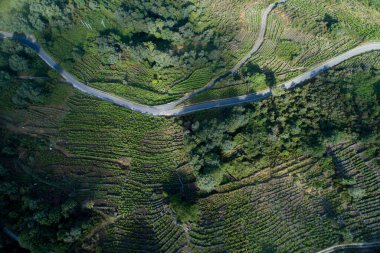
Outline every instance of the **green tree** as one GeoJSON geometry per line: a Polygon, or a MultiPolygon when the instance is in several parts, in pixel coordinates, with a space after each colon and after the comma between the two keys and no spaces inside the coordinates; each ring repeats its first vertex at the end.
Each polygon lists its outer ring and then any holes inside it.
{"type": "Polygon", "coordinates": [[[29,64],[28,60],[23,57],[16,54],[13,54],[9,59],[9,66],[12,70],[16,72],[20,72],[25,71],[29,69],[29,64]]]}
{"type": "Polygon", "coordinates": [[[46,92],[43,87],[37,83],[33,82],[24,82],[17,90],[16,95],[12,98],[12,102],[16,105],[21,106],[27,106],[31,104],[40,103],[42,103],[46,92]]]}

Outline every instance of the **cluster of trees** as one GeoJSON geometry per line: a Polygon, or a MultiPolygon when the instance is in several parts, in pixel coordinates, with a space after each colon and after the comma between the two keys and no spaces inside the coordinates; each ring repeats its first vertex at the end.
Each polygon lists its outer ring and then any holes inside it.
{"type": "Polygon", "coordinates": [[[352,67],[338,70],[315,80],[310,84],[287,93],[281,92],[276,96],[258,103],[221,111],[213,117],[198,115],[185,118],[185,126],[187,130],[186,141],[195,175],[199,186],[202,190],[210,191],[225,180],[236,178],[267,166],[274,166],[285,162],[294,157],[307,154],[317,156],[325,152],[324,142],[336,142],[342,139],[369,138],[374,143],[379,139],[380,113],[379,71],[358,63],[352,67]]]}
{"type": "Polygon", "coordinates": [[[280,57],[287,61],[291,61],[300,54],[300,45],[299,45],[293,41],[289,40],[284,40],[277,46],[276,50],[276,54],[280,57]]]}
{"type": "Polygon", "coordinates": [[[38,104],[43,103],[44,100],[47,95],[50,91],[50,87],[49,83],[42,81],[25,81],[20,85],[16,91],[15,95],[13,96],[12,101],[15,105],[21,107],[25,107],[34,104],[38,104]]]}
{"type": "Polygon", "coordinates": [[[52,182],[47,183],[30,176],[21,168],[24,166],[32,166],[28,161],[33,161],[35,152],[46,152],[48,145],[46,141],[29,137],[12,134],[3,129],[0,129],[0,157],[0,220],[8,225],[18,236],[19,242],[21,246],[34,252],[68,252],[71,245],[75,242],[82,238],[85,233],[94,226],[94,214],[91,209],[80,205],[80,199],[78,199],[72,189],[63,189],[57,186],[52,182]],[[20,158],[20,152],[28,153],[27,164],[20,158]]]}
{"type": "Polygon", "coordinates": [[[17,106],[23,107],[32,104],[41,103],[46,96],[51,90],[49,83],[43,80],[25,80],[21,81],[15,80],[12,77],[23,75],[29,76],[37,75],[46,72],[46,66],[42,67],[42,69],[40,64],[35,64],[37,59],[34,53],[31,49],[24,47],[18,43],[8,40],[0,41],[0,91],[10,90],[14,90],[14,95],[11,101],[17,106]]]}
{"type": "Polygon", "coordinates": [[[247,83],[251,83],[254,88],[263,89],[267,87],[272,87],[276,82],[275,76],[273,71],[268,68],[264,67],[262,68],[258,65],[251,62],[249,62],[243,66],[238,72],[233,75],[233,80],[236,81],[244,80],[247,83]]]}
{"type": "MultiPolygon", "coordinates": [[[[100,1],[90,1],[92,7],[97,9],[101,6],[105,7],[115,13],[115,18],[120,26],[120,28],[116,29],[105,30],[95,39],[95,43],[89,43],[97,46],[97,50],[103,59],[103,63],[112,65],[117,63],[122,54],[127,55],[130,61],[139,63],[158,75],[161,71],[171,69],[178,69],[185,73],[208,64],[217,68],[223,67],[225,55],[222,48],[218,48],[223,41],[222,36],[216,32],[211,22],[207,23],[201,21],[204,11],[200,6],[191,1],[139,1],[117,2],[111,3],[99,0],[100,1]]],[[[84,4],[82,8],[88,7],[84,4]]]]}
{"type": "MultiPolygon", "coordinates": [[[[196,69],[206,66],[212,66],[216,72],[230,61],[230,52],[224,46],[231,38],[231,34],[224,34],[212,21],[206,18],[209,11],[203,4],[192,1],[161,0],[157,1],[150,0],[144,1],[135,0],[131,1],[78,0],[71,1],[59,0],[38,0],[24,3],[22,8],[16,11],[8,25],[10,30],[39,34],[44,38],[47,45],[52,45],[52,38],[58,38],[64,30],[77,25],[88,17],[96,16],[95,12],[99,12],[99,16],[104,16],[104,8],[115,15],[109,20],[102,20],[103,26],[97,28],[91,36],[85,36],[74,39],[79,41],[71,53],[65,55],[65,61],[70,64],[80,59],[84,55],[97,55],[103,65],[116,65],[122,59],[126,59],[140,69],[146,69],[141,72],[147,75],[143,78],[137,77],[133,69],[127,72],[125,81],[129,83],[145,84],[147,80],[152,80],[156,88],[164,86],[189,74],[196,69]]],[[[16,64],[12,65],[15,69],[21,69],[27,66],[24,61],[17,61],[17,57],[13,57],[16,64]]],[[[59,47],[72,47],[73,45],[64,45],[64,40],[59,47]]],[[[8,27],[5,23],[2,27],[8,27]]]]}
{"type": "Polygon", "coordinates": [[[96,40],[96,44],[100,57],[101,60],[104,65],[111,65],[115,64],[120,60],[122,48],[122,43],[119,35],[113,34],[109,34],[108,36],[98,37],[96,40]]]}
{"type": "Polygon", "coordinates": [[[31,55],[32,53],[31,49],[24,48],[23,46],[10,40],[2,40],[0,43],[0,69],[4,72],[12,72],[10,73],[24,72],[30,70],[31,63],[32,57],[31,55]]]}
{"type": "Polygon", "coordinates": [[[68,26],[72,21],[72,16],[74,8],[74,5],[67,1],[63,0],[37,0],[35,1],[24,1],[22,8],[18,9],[17,12],[12,12],[12,15],[5,19],[1,19],[0,24],[11,31],[25,32],[29,33],[34,32],[43,32],[51,26],[55,26],[64,28],[68,26]]]}

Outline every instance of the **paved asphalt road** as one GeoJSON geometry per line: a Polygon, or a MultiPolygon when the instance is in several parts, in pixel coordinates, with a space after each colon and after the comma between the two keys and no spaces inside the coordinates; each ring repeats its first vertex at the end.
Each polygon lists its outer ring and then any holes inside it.
{"type": "MultiPolygon", "coordinates": [[[[160,116],[176,116],[183,115],[203,110],[214,108],[231,106],[260,100],[271,96],[272,92],[268,89],[252,94],[223,99],[185,106],[181,108],[175,108],[180,104],[186,100],[212,87],[217,82],[225,78],[229,75],[235,72],[259,49],[263,42],[265,33],[268,15],[278,4],[286,2],[286,0],[282,0],[274,4],[272,4],[262,13],[262,23],[258,38],[253,48],[246,57],[241,60],[231,71],[209,82],[205,87],[190,94],[176,101],[162,105],[152,106],[142,105],[88,86],[78,80],[64,69],[40,47],[33,36],[21,36],[16,34],[0,31],[0,39],[10,38],[23,44],[35,50],[41,59],[47,63],[50,67],[60,73],[63,78],[77,89],[87,94],[94,96],[98,98],[141,113],[160,116]]],[[[280,85],[286,89],[290,89],[305,82],[332,67],[337,65],[342,62],[358,55],[376,50],[380,50],[380,42],[374,42],[359,46],[327,61],[319,65],[291,80],[280,85]]]]}
{"type": "Polygon", "coordinates": [[[169,110],[174,108],[185,101],[213,87],[217,83],[223,80],[230,75],[236,72],[251,58],[253,54],[259,50],[262,45],[264,41],[264,37],[266,32],[268,16],[272,11],[274,9],[280,4],[284,3],[288,0],[281,0],[277,2],[269,5],[263,12],[261,18],[261,23],[259,31],[258,37],[253,47],[249,53],[241,60],[235,65],[233,69],[222,75],[211,80],[203,87],[189,94],[188,94],[177,100],[167,104],[156,107],[161,110],[169,110]]]}
{"type": "Polygon", "coordinates": [[[316,253],[331,253],[339,251],[337,250],[355,249],[367,249],[376,247],[380,247],[380,242],[373,242],[369,243],[356,243],[339,245],[327,248],[316,253]]]}

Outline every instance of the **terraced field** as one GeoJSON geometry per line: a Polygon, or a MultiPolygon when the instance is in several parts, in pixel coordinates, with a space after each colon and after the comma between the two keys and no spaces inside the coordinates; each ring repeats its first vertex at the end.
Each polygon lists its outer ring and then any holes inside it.
{"type": "Polygon", "coordinates": [[[68,153],[73,157],[65,161],[66,167],[73,163],[86,167],[94,167],[82,176],[82,172],[72,170],[72,173],[81,173],[78,178],[85,181],[89,188],[80,190],[85,194],[91,193],[95,202],[95,208],[116,218],[114,223],[110,224],[100,238],[104,243],[104,252],[119,252],[128,249],[129,252],[137,252],[142,248],[154,251],[174,252],[181,248],[185,240],[183,229],[176,221],[163,197],[163,191],[179,191],[181,186],[178,177],[176,169],[186,161],[180,148],[183,144],[181,129],[175,126],[172,121],[153,117],[146,117],[140,114],[126,111],[104,102],[97,102],[85,96],[77,94],[69,100],[69,111],[60,128],[60,142],[68,153]]]}
{"type": "Polygon", "coordinates": [[[208,68],[203,68],[205,69],[200,69],[193,72],[189,77],[189,78],[179,83],[174,85],[169,91],[171,93],[184,93],[192,91],[196,89],[202,88],[208,81],[212,79],[213,75],[212,70],[208,68]]]}
{"type": "Polygon", "coordinates": [[[297,1],[290,1],[278,8],[269,16],[267,32],[265,37],[265,41],[259,51],[250,59],[249,63],[260,69],[248,74],[240,72],[241,78],[230,77],[216,84],[214,89],[203,94],[193,101],[203,101],[207,98],[211,99],[241,95],[257,91],[264,89],[248,79],[249,75],[253,75],[259,72],[264,72],[267,77],[267,85],[272,86],[290,79],[304,72],[311,67],[349,49],[354,47],[364,41],[379,39],[380,22],[369,20],[367,25],[363,18],[357,13],[371,13],[375,16],[380,15],[366,6],[354,1],[348,1],[337,4],[333,4],[327,1],[311,4],[306,1],[301,0],[297,1]],[[326,13],[337,18],[340,27],[335,30],[329,30],[325,23],[326,13]],[[351,11],[345,14],[348,9],[355,9],[355,12],[351,11]],[[287,51],[287,55],[282,53],[287,51]]]}
{"type": "MultiPolygon", "coordinates": [[[[202,102],[243,95],[258,92],[260,92],[262,89],[250,80],[244,79],[236,81],[231,77],[219,83],[212,88],[202,93],[195,96],[188,101],[187,100],[187,104],[197,103],[202,102]]],[[[340,71],[344,70],[345,68],[354,66],[359,68],[362,64],[364,65],[373,66],[374,69],[379,69],[379,62],[380,52],[371,52],[355,57],[344,62],[332,69],[338,76],[340,71]]],[[[300,67],[295,73],[299,74],[303,72],[306,68],[300,67]]],[[[265,70],[261,69],[256,65],[252,65],[258,67],[259,73],[265,75],[265,70]]],[[[273,74],[269,72],[269,77],[273,74]]]]}
{"type": "MultiPolygon", "coordinates": [[[[120,107],[106,101],[109,97],[95,98],[76,91],[66,84],[54,84],[41,101],[18,107],[11,99],[18,89],[6,88],[7,94],[2,94],[6,108],[1,108],[0,133],[3,129],[22,135],[43,139],[46,143],[36,157],[28,155],[26,148],[29,144],[24,139],[16,150],[0,149],[0,154],[6,156],[14,152],[15,165],[35,187],[41,184],[48,185],[48,190],[70,188],[74,197],[83,200],[80,204],[82,209],[88,208],[98,216],[73,246],[80,252],[315,252],[333,245],[375,241],[380,237],[380,188],[379,151],[377,147],[369,152],[368,146],[358,141],[361,137],[374,138],[379,112],[376,101],[380,97],[377,74],[380,67],[380,52],[371,52],[346,61],[333,69],[334,75],[325,75],[307,92],[301,92],[302,86],[289,95],[284,91],[258,105],[236,108],[236,117],[228,116],[229,111],[216,110],[193,116],[179,117],[155,117],[120,107]],[[221,171],[223,178],[208,191],[201,188],[196,172],[205,176],[209,168],[221,171]],[[195,160],[183,138],[194,133],[194,147],[211,151],[195,160]],[[196,129],[215,122],[217,137],[206,127],[202,138],[196,137],[196,129]],[[215,115],[227,121],[220,124],[214,119],[191,121],[215,115]],[[262,110],[262,117],[255,121],[254,110],[262,110]],[[203,163],[197,171],[195,162],[203,163]]],[[[259,51],[237,75],[233,75],[190,102],[195,102],[255,92],[264,88],[261,79],[274,85],[304,71],[319,62],[351,48],[364,39],[378,39],[376,20],[367,26],[346,25],[358,21],[363,25],[365,16],[340,16],[339,12],[346,8],[358,8],[363,14],[368,8],[350,0],[343,2],[319,1],[291,0],[271,15],[265,42],[259,51]],[[343,24],[333,35],[324,30],[335,16],[343,24]],[[325,12],[337,8],[326,21],[319,22],[325,12]],[[305,21],[303,10],[314,22],[293,25],[305,21]],[[281,54],[276,51],[288,51],[292,54],[281,54]]],[[[85,54],[67,68],[85,84],[149,105],[170,101],[201,87],[217,74],[214,68],[198,68],[191,73],[183,73],[177,69],[164,81],[147,68],[131,61],[109,68],[97,55],[85,54]],[[123,68],[128,68],[129,83],[123,68]],[[189,78],[175,79],[182,75],[189,78]]],[[[261,11],[272,1],[221,0],[213,1],[205,0],[201,4],[217,11],[204,16],[223,27],[223,20],[229,20],[225,32],[239,24],[241,28],[226,43],[225,53],[233,59],[220,69],[232,66],[253,46],[251,39],[257,35],[261,11]],[[233,8],[233,15],[227,10],[233,8]]],[[[57,50],[55,56],[64,59],[76,44],[78,36],[48,46],[57,49],[60,44],[64,45],[61,51],[57,50]]],[[[86,31],[91,38],[95,32],[82,22],[82,29],[72,33],[86,31]]],[[[100,29],[100,20],[88,15],[84,22],[97,23],[100,29]]],[[[120,58],[126,61],[130,55],[124,54],[120,58]]],[[[104,17],[111,14],[100,9],[104,17]]]]}
{"type": "Polygon", "coordinates": [[[129,111],[75,92],[66,102],[65,107],[32,107],[28,109],[29,120],[23,125],[25,133],[49,136],[52,140],[50,153],[40,158],[41,167],[32,173],[45,182],[55,182],[62,185],[70,184],[82,197],[94,202],[94,209],[105,218],[90,234],[83,238],[81,244],[83,249],[103,248],[103,252],[139,252],[143,251],[166,252],[209,252],[250,250],[259,252],[266,251],[286,252],[309,251],[313,252],[335,244],[375,240],[379,235],[380,204],[378,197],[380,193],[380,178],[378,169],[371,160],[365,157],[365,149],[356,144],[347,143],[331,146],[327,156],[321,159],[302,156],[275,167],[267,168],[220,186],[208,194],[192,192],[191,172],[183,146],[183,130],[171,119],[153,117],[129,111]],[[165,193],[190,195],[199,207],[199,218],[181,224],[165,193]],[[365,190],[364,195],[358,198],[350,197],[351,188],[365,190]],[[339,182],[348,178],[356,181],[355,186],[341,186],[339,182]]]}
{"type": "Polygon", "coordinates": [[[98,247],[102,247],[104,252],[138,252],[142,249],[150,251],[169,252],[179,252],[187,243],[184,228],[177,221],[176,215],[169,206],[166,193],[172,194],[179,193],[184,190],[189,171],[183,147],[183,129],[170,119],[151,117],[126,110],[103,101],[96,100],[76,92],[66,100],[65,106],[34,106],[14,113],[21,118],[18,123],[13,119],[8,123],[2,122],[2,126],[23,134],[50,138],[50,149],[44,155],[37,158],[38,168],[29,172],[39,183],[49,183],[58,187],[65,187],[69,185],[76,191],[76,197],[88,200],[93,203],[93,209],[103,217],[103,221],[92,232],[81,239],[82,248],[91,251],[98,247]]]}
{"type": "Polygon", "coordinates": [[[327,157],[321,160],[302,156],[273,168],[266,168],[240,179],[221,185],[208,195],[201,194],[196,197],[199,208],[199,219],[183,224],[178,222],[174,210],[170,207],[164,192],[190,194],[191,188],[187,179],[187,159],[183,151],[183,134],[181,128],[175,125],[172,120],[148,116],[128,111],[104,102],[95,100],[77,92],[67,100],[67,106],[62,109],[31,107],[28,123],[24,125],[25,131],[45,133],[54,139],[52,155],[41,157],[44,166],[34,172],[37,177],[53,182],[73,185],[79,194],[94,202],[94,209],[105,217],[106,222],[98,227],[82,241],[82,248],[102,247],[103,252],[139,252],[143,250],[158,252],[203,252],[253,250],[258,252],[267,251],[285,252],[316,251],[335,244],[375,240],[379,236],[380,203],[378,197],[380,193],[380,177],[378,168],[364,156],[366,150],[357,144],[343,143],[331,147],[327,157]],[[365,196],[351,201],[348,193],[351,186],[343,190],[336,185],[337,179],[351,178],[356,181],[355,188],[365,189],[365,196]],[[49,114],[62,116],[49,118],[49,114]]]}
{"type": "Polygon", "coordinates": [[[380,234],[379,230],[380,228],[380,198],[379,200],[380,189],[379,182],[380,178],[379,169],[369,161],[365,162],[362,157],[364,150],[357,146],[352,144],[346,144],[335,147],[331,151],[337,170],[338,177],[343,178],[351,178],[356,182],[355,189],[365,189],[364,196],[347,207],[347,211],[342,214],[342,220],[345,224],[346,228],[350,230],[352,238],[359,241],[370,241],[378,238],[380,234]]]}
{"type": "Polygon", "coordinates": [[[189,233],[192,250],[196,252],[237,251],[244,249],[249,249],[255,252],[294,252],[303,251],[312,252],[334,244],[338,244],[344,241],[369,241],[378,238],[380,232],[379,225],[380,211],[378,195],[380,190],[378,169],[367,165],[360,157],[360,152],[354,149],[355,145],[349,144],[342,144],[332,148],[331,153],[335,166],[323,169],[320,162],[303,157],[277,167],[265,169],[240,181],[230,183],[219,187],[214,194],[199,200],[201,215],[199,223],[193,225],[189,233]],[[366,196],[343,208],[344,201],[341,194],[333,188],[334,180],[347,177],[354,177],[360,187],[368,192],[366,196]]]}

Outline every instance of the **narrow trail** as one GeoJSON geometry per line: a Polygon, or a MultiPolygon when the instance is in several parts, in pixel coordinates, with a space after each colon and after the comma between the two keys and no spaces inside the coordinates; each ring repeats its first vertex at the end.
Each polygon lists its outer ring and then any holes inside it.
{"type": "MultiPolygon", "coordinates": [[[[0,31],[0,39],[12,39],[21,43],[35,50],[41,59],[51,68],[57,71],[65,81],[73,85],[73,87],[87,94],[94,96],[98,98],[141,113],[158,116],[179,116],[207,109],[231,106],[257,101],[267,98],[273,95],[270,89],[263,90],[255,93],[223,99],[194,104],[177,108],[181,103],[211,88],[218,82],[239,70],[263,44],[268,21],[268,17],[272,10],[280,4],[284,3],[288,0],[281,0],[276,3],[271,4],[263,11],[259,35],[251,51],[231,70],[223,75],[213,79],[202,88],[191,93],[173,102],[161,105],[153,106],[149,106],[130,101],[126,99],[88,86],[81,82],[65,70],[40,46],[32,35],[22,36],[12,33],[0,31]]],[[[291,80],[281,84],[279,86],[287,90],[299,85],[309,80],[322,73],[328,69],[337,65],[349,59],[358,55],[376,50],[380,50],[380,42],[375,42],[371,43],[365,44],[356,47],[342,54],[314,67],[302,74],[291,80]]]]}

